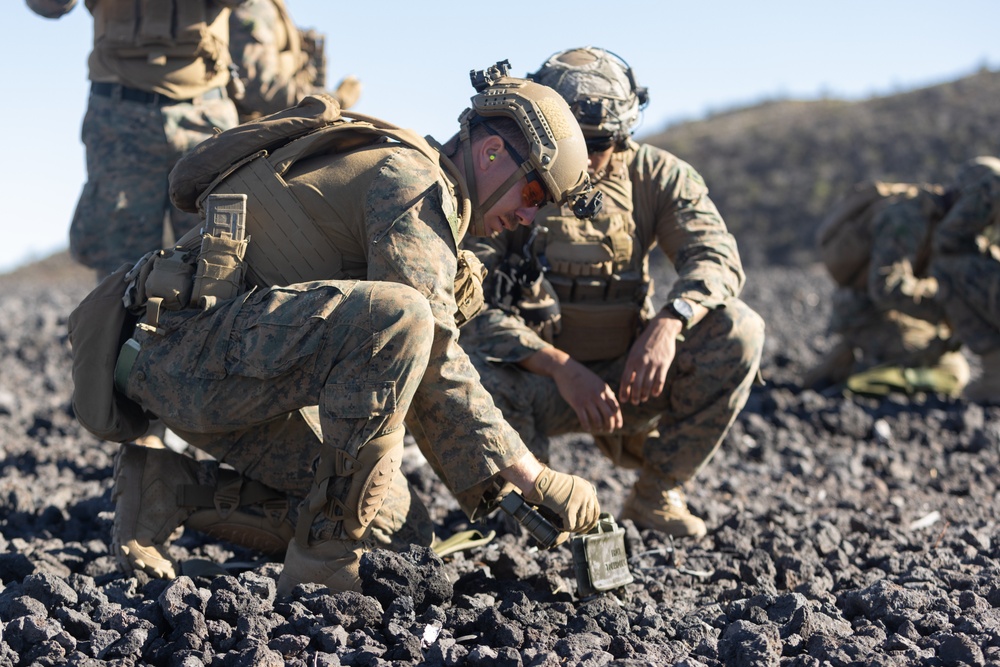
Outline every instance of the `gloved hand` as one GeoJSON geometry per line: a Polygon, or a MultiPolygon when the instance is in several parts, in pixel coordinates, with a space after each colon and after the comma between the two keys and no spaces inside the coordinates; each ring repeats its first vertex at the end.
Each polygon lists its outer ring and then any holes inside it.
{"type": "Polygon", "coordinates": [[[520,315],[528,326],[534,330],[542,339],[549,343],[553,342],[555,337],[561,332],[561,313],[557,296],[553,287],[546,279],[540,277],[537,283],[525,290],[525,294],[517,306],[520,315]]]}
{"type": "Polygon", "coordinates": [[[554,522],[560,530],[577,533],[587,533],[596,525],[600,514],[600,509],[594,486],[588,481],[578,476],[557,472],[543,465],[543,470],[535,480],[533,491],[524,498],[554,522]]]}

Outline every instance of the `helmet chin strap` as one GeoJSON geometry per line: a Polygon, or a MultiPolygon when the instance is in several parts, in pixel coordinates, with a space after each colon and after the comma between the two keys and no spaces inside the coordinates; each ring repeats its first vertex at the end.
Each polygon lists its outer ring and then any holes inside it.
{"type": "Polygon", "coordinates": [[[478,188],[474,168],[468,121],[461,124],[460,137],[463,147],[463,157],[465,176],[472,205],[469,233],[474,236],[484,237],[490,235],[486,228],[484,216],[515,183],[532,171],[531,165],[526,161],[521,163],[518,167],[483,203],[479,204],[478,188]]]}

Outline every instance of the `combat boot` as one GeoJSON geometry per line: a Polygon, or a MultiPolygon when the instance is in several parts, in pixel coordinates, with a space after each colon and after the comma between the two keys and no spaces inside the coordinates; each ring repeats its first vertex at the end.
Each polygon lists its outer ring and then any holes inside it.
{"type": "Polygon", "coordinates": [[[340,539],[329,539],[304,548],[297,539],[292,539],[287,546],[283,569],[278,582],[277,595],[289,595],[297,585],[304,583],[314,583],[326,586],[333,593],[347,591],[361,592],[360,563],[361,556],[371,548],[371,544],[360,540],[340,539]]]}
{"type": "Polygon", "coordinates": [[[704,521],[689,512],[685,496],[680,485],[660,478],[650,471],[643,470],[634,484],[621,512],[620,520],[630,519],[638,528],[656,530],[675,537],[691,537],[700,538],[708,532],[704,521]]]}
{"type": "Polygon", "coordinates": [[[183,486],[178,491],[178,502],[194,510],[186,521],[184,526],[234,544],[259,551],[276,558],[282,556],[294,534],[294,526],[289,517],[290,504],[287,495],[259,482],[247,479],[232,469],[218,469],[214,485],[183,486]]]}
{"type": "Polygon", "coordinates": [[[962,395],[966,400],[986,405],[1000,405],[1000,348],[981,355],[981,362],[982,372],[977,380],[967,385],[962,395]]]}
{"type": "Polygon", "coordinates": [[[399,473],[402,461],[404,430],[400,428],[390,433],[374,438],[359,449],[356,457],[341,449],[324,447],[318,460],[315,482],[299,513],[295,536],[287,546],[284,567],[277,584],[278,595],[288,595],[298,584],[310,582],[327,586],[332,593],[350,590],[361,591],[360,557],[371,548],[372,525],[393,490],[394,479],[399,473]]]}
{"type": "Polygon", "coordinates": [[[261,551],[277,558],[284,552],[295,531],[287,514],[290,504],[284,494],[261,483],[244,479],[236,471],[221,469],[210,472],[218,464],[206,462],[204,470],[194,459],[165,447],[157,448],[129,443],[121,447],[115,462],[113,498],[117,506],[112,534],[112,549],[121,568],[128,574],[140,570],[153,577],[171,579],[181,574],[180,564],[169,554],[169,544],[181,535],[185,526],[237,545],[261,551]],[[216,481],[208,484],[200,483],[199,476],[216,481]]]}
{"type": "Polygon", "coordinates": [[[115,504],[115,517],[112,532],[112,550],[120,567],[130,575],[138,570],[157,578],[174,579],[179,573],[179,565],[168,553],[167,544],[175,531],[191,515],[191,510],[180,506],[177,501],[176,488],[178,484],[197,484],[198,463],[165,448],[154,448],[128,443],[120,448],[115,460],[112,498],[115,504]]]}

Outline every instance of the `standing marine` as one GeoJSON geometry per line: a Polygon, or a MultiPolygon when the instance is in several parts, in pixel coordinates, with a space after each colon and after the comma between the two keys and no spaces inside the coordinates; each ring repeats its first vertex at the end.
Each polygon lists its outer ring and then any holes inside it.
{"type": "Polygon", "coordinates": [[[288,593],[300,582],[322,583],[335,591],[360,588],[359,559],[376,544],[393,547],[399,534],[427,536],[411,522],[420,517],[400,468],[405,427],[417,435],[423,454],[472,519],[494,509],[500,492],[516,488],[566,532],[585,532],[597,523],[599,507],[594,486],[582,478],[552,470],[534,457],[496,407],[458,341],[459,327],[482,306],[481,267],[458,246],[467,231],[484,236],[532,224],[541,203],[573,201],[584,214],[591,212],[585,141],[565,101],[548,87],[509,76],[506,62],[472,74],[477,93],[460,118],[460,132],[443,145],[382,121],[343,114],[329,96],[307,97],[300,105],[216,136],[179,163],[171,177],[172,200],[184,209],[203,208],[206,227],[108,277],[74,313],[70,325],[74,356],[74,409],[81,422],[101,437],[122,442],[143,431],[142,416],[154,414],[193,447],[209,454],[227,471],[204,471],[194,460],[174,452],[125,444],[116,463],[114,550],[123,568],[171,578],[180,570],[168,551],[170,534],[193,518],[210,534],[286,545],[278,592],[288,593]]]}
{"type": "MultiPolygon", "coordinates": [[[[139,3],[132,0],[88,0],[84,3],[94,18],[94,40],[88,63],[91,90],[81,135],[86,149],[87,178],[70,226],[70,256],[96,271],[98,279],[146,252],[167,245],[199,223],[198,217],[171,206],[168,192],[168,174],[180,157],[206,138],[237,124],[237,111],[226,90],[230,82],[229,26],[230,8],[242,4],[245,0],[167,0],[139,3]]],[[[74,8],[78,0],[25,0],[29,8],[45,18],[60,18],[74,8]]]]}
{"type": "Polygon", "coordinates": [[[600,215],[580,220],[566,207],[548,206],[537,215],[534,226],[468,242],[491,272],[486,291],[492,307],[475,318],[461,339],[504,416],[541,460],[547,460],[551,436],[588,431],[614,465],[639,471],[620,518],[676,536],[703,536],[706,523],[690,512],[682,489],[709,461],[746,402],[758,371],[765,331],[761,318],[738,298],[745,279],[736,243],[710,198],[703,179],[694,168],[668,152],[630,138],[649,96],[625,61],[602,48],[585,47],[554,53],[530,79],[555,89],[571,107],[586,139],[590,177],[605,202],[600,215]],[[649,265],[651,252],[659,245],[678,272],[675,282],[654,287],[649,265]],[[665,304],[657,312],[651,304],[655,297],[665,304]]]}

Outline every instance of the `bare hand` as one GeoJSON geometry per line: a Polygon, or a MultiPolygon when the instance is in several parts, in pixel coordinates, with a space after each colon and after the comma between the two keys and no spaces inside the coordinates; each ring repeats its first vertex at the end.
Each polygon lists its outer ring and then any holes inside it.
{"type": "Polygon", "coordinates": [[[569,359],[552,374],[561,395],[575,412],[584,431],[595,433],[609,433],[621,428],[624,422],[619,403],[612,389],[595,373],[579,362],[569,359]]]}
{"type": "Polygon", "coordinates": [[[682,323],[678,320],[660,315],[653,319],[631,347],[621,379],[618,395],[620,401],[637,405],[662,394],[668,372],[675,356],[677,336],[682,328],[682,323]]]}
{"type": "Polygon", "coordinates": [[[520,366],[533,373],[553,378],[562,397],[571,407],[576,414],[584,431],[591,432],[610,432],[622,428],[623,418],[619,403],[612,390],[598,375],[582,364],[574,360],[566,353],[554,347],[548,347],[540,350],[530,357],[520,362],[520,366]]]}

